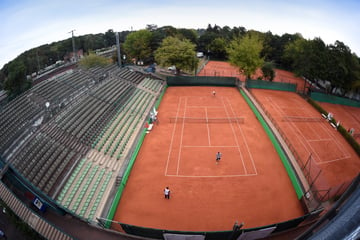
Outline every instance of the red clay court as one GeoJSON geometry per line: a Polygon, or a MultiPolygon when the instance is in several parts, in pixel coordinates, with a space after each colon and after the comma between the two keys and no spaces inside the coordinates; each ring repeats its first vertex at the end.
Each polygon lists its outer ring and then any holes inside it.
{"type": "Polygon", "coordinates": [[[305,164],[311,154],[313,162],[312,168],[322,170],[321,176],[322,183],[322,187],[333,187],[347,181],[351,181],[360,171],[360,163],[358,155],[346,141],[343,136],[330,125],[326,120],[322,118],[321,114],[296,93],[290,92],[256,89],[252,89],[251,92],[269,113],[277,123],[298,153],[301,159],[305,164]],[[317,119],[320,121],[312,121],[317,119]]]}
{"type": "MultiPolygon", "coordinates": [[[[218,76],[231,77],[235,77],[241,80],[245,82],[246,78],[239,70],[239,69],[231,65],[227,62],[221,61],[209,61],[205,66],[199,73],[198,76],[218,76]]],[[[288,83],[297,84],[297,91],[301,92],[306,91],[305,86],[305,82],[303,78],[297,77],[292,73],[284,70],[275,69],[275,75],[274,82],[283,82],[288,83]]],[[[259,68],[252,77],[252,79],[256,79],[260,76],[262,76],[262,72],[259,68]]]]}
{"type": "MultiPolygon", "coordinates": [[[[247,229],[289,220],[304,215],[303,209],[282,163],[272,144],[254,114],[235,87],[168,87],[158,110],[160,125],[155,125],[150,133],[146,136],[137,158],[113,220],[123,223],[151,228],[188,231],[214,231],[231,230],[235,221],[244,222],[247,229]],[[229,122],[211,123],[219,118],[232,119],[239,118],[243,120],[229,122]],[[167,185],[171,191],[171,200],[165,200],[163,190],[167,185]],[[219,165],[215,161],[215,155],[219,150],[223,155],[219,165]],[[203,123],[193,123],[195,119],[203,119],[203,123]],[[179,122],[170,122],[169,119],[175,117],[179,122]],[[184,121],[179,120],[184,117],[193,119],[184,121]],[[216,97],[211,94],[212,90],[216,90],[216,97]]],[[[113,228],[120,230],[120,225],[113,225],[113,228]]]]}

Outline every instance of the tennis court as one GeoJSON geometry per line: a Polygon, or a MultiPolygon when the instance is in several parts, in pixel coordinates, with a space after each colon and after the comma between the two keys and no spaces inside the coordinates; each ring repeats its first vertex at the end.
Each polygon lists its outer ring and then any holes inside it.
{"type": "MultiPolygon", "coordinates": [[[[137,158],[115,214],[114,220],[123,223],[151,228],[187,231],[220,231],[231,230],[235,221],[244,222],[246,228],[262,226],[302,216],[304,212],[282,163],[261,125],[236,88],[228,87],[168,87],[158,110],[159,124],[154,126],[151,132],[146,136],[137,158]],[[168,185],[171,191],[171,200],[164,199],[163,190],[168,185]],[[219,150],[222,154],[220,162],[216,165],[215,156],[219,150]],[[216,97],[211,94],[215,89],[216,97]]],[[[112,227],[121,231],[119,224],[112,227]]]]}
{"type": "MultiPolygon", "coordinates": [[[[219,76],[236,77],[242,81],[245,81],[246,79],[245,75],[240,72],[238,68],[231,65],[230,63],[221,61],[209,61],[205,66],[199,73],[198,76],[219,76]]],[[[305,87],[305,82],[303,78],[297,77],[292,73],[287,71],[278,69],[274,69],[275,73],[274,82],[279,82],[297,84],[297,91],[300,92],[307,91],[306,87],[310,87],[307,84],[305,87]]],[[[257,69],[255,73],[250,77],[253,79],[257,79],[263,75],[261,69],[257,69]]]]}
{"type": "Polygon", "coordinates": [[[312,166],[322,170],[322,177],[325,176],[326,184],[330,186],[335,186],[345,181],[349,181],[357,175],[360,170],[360,163],[356,154],[349,144],[345,140],[340,133],[335,130],[314,108],[298,95],[294,93],[269,90],[252,89],[252,92],[277,123],[296,150],[304,164],[309,160],[310,156],[313,162],[316,166],[312,166]]]}

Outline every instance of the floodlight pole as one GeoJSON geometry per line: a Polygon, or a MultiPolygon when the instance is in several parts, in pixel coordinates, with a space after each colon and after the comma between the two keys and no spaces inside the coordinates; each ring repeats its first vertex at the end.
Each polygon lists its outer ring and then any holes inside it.
{"type": "Polygon", "coordinates": [[[40,64],[38,51],[38,49],[36,53],[37,57],[37,65],[38,69],[37,74],[39,74],[40,70],[40,64]]]}
{"type": "Polygon", "coordinates": [[[77,62],[77,55],[75,51],[75,46],[74,35],[74,31],[76,30],[72,30],[68,33],[72,33],[72,43],[74,58],[75,62],[77,62]]]}
{"type": "Polygon", "coordinates": [[[117,32],[115,33],[116,39],[117,52],[118,60],[118,65],[121,69],[122,65],[121,62],[120,47],[119,36],[119,32],[117,32]]]}

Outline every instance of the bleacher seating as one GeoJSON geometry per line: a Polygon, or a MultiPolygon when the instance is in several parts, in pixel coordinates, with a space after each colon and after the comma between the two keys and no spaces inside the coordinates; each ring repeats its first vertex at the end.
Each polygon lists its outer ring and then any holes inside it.
{"type": "Polygon", "coordinates": [[[25,177],[34,186],[50,196],[70,211],[86,219],[92,219],[100,214],[108,196],[115,183],[115,176],[121,175],[123,161],[141,129],[163,85],[163,81],[147,77],[143,74],[130,68],[119,68],[114,64],[103,68],[95,68],[88,70],[79,69],[70,71],[41,82],[6,105],[1,109],[0,128],[0,155],[8,158],[12,168],[25,177]],[[39,125],[34,125],[35,121],[43,118],[39,125]],[[49,110],[45,105],[46,101],[50,103],[49,110]]]}

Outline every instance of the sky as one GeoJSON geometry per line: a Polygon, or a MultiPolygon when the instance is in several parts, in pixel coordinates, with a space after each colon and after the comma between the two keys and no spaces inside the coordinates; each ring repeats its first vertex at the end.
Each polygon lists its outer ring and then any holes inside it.
{"type": "Polygon", "coordinates": [[[25,51],[38,46],[66,39],[72,36],[70,31],[74,30],[75,36],[95,33],[104,33],[108,30],[120,31],[144,29],[147,24],[154,24],[160,27],[168,25],[178,28],[207,28],[208,24],[221,26],[243,27],[264,32],[270,31],[274,34],[281,35],[285,33],[301,33],[304,38],[309,39],[319,37],[327,44],[332,44],[337,40],[344,42],[353,52],[360,56],[360,0],[354,0],[255,0],[197,0],[184,0],[180,1],[170,0],[135,0],[60,0],[0,0],[0,69],[8,62],[12,60],[25,51]]]}

